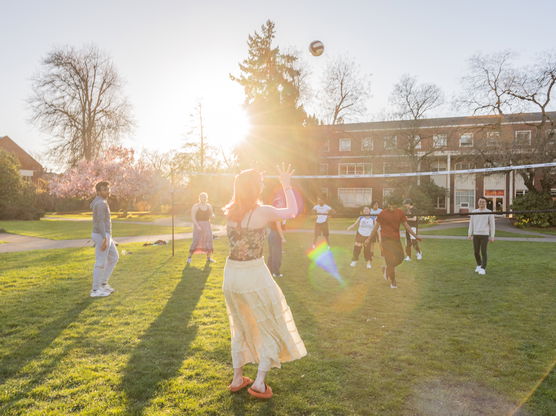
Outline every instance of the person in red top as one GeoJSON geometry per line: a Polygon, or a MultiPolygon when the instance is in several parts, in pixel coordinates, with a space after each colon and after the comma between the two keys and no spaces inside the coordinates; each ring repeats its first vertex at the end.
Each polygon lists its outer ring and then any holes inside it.
{"type": "Polygon", "coordinates": [[[397,288],[395,276],[395,267],[402,263],[404,258],[404,252],[400,240],[400,225],[402,224],[407,232],[419,241],[420,240],[408,224],[407,219],[403,211],[398,208],[400,202],[393,197],[389,197],[387,208],[378,215],[376,223],[371,234],[367,240],[372,242],[380,228],[382,243],[382,250],[386,265],[383,270],[385,280],[391,280],[390,288],[397,288]]]}

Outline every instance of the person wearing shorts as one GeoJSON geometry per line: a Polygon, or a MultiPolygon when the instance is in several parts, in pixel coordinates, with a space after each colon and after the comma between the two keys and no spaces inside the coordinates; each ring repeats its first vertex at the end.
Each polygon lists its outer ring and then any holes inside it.
{"type": "Polygon", "coordinates": [[[371,233],[375,222],[370,213],[370,207],[364,207],[362,211],[362,215],[351,225],[346,228],[350,230],[358,224],[358,229],[356,233],[354,244],[352,260],[350,264],[351,267],[356,267],[361,251],[363,250],[365,261],[366,259],[366,267],[371,270],[372,266],[372,261],[371,242],[367,240],[371,233]]]}

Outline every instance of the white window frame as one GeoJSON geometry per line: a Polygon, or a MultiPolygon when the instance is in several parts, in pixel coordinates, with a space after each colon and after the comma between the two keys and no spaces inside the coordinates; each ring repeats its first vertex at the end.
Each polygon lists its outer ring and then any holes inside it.
{"type": "Polygon", "coordinates": [[[462,207],[460,206],[462,202],[468,203],[469,205],[468,207],[470,211],[474,209],[475,207],[475,189],[456,189],[455,192],[455,209],[458,210],[462,207]],[[462,198],[462,193],[464,192],[466,193],[465,198],[462,198]]]}
{"type": "Polygon", "coordinates": [[[351,138],[341,138],[339,139],[338,148],[340,152],[350,152],[352,147],[352,142],[351,138]]]}
{"type": "Polygon", "coordinates": [[[322,175],[328,175],[328,167],[329,167],[328,163],[320,163],[319,166],[319,174],[322,175]]]}
{"type": "Polygon", "coordinates": [[[385,151],[386,150],[392,150],[396,149],[398,145],[397,140],[397,136],[393,135],[394,136],[384,136],[383,139],[384,143],[383,143],[385,151]]]}
{"type": "Polygon", "coordinates": [[[385,201],[387,197],[394,193],[395,189],[396,188],[383,188],[383,201],[385,201]]]}
{"type": "Polygon", "coordinates": [[[489,131],[491,132],[487,132],[486,137],[486,143],[485,143],[487,147],[494,147],[498,145],[499,144],[500,136],[500,132],[498,131],[489,131]]]}
{"type": "Polygon", "coordinates": [[[437,134],[433,135],[433,148],[440,148],[447,147],[448,141],[448,135],[446,134],[437,134]]]}
{"type": "Polygon", "coordinates": [[[434,172],[439,172],[448,170],[447,169],[447,162],[442,162],[443,167],[442,165],[441,167],[441,161],[439,160],[435,160],[431,163],[430,168],[430,170],[434,172]]]}
{"type": "Polygon", "coordinates": [[[465,162],[457,162],[454,164],[455,170],[462,170],[475,169],[475,163],[467,161],[463,161],[465,162]]]}
{"type": "Polygon", "coordinates": [[[366,188],[338,188],[337,191],[338,200],[341,201],[344,207],[360,207],[368,205],[370,206],[372,202],[372,188],[368,187],[366,188]],[[354,194],[353,202],[349,201],[350,197],[346,202],[344,198],[350,194],[354,194]],[[359,195],[363,193],[363,196],[359,195]]]}
{"type": "Polygon", "coordinates": [[[465,133],[461,134],[459,142],[459,147],[473,147],[473,133],[465,133]],[[463,140],[465,136],[465,138],[470,138],[470,144],[463,144],[463,140]]]}
{"type": "Polygon", "coordinates": [[[514,132],[514,144],[518,146],[530,146],[531,144],[531,139],[532,133],[531,135],[531,130],[518,130],[514,132]],[[520,143],[518,140],[518,134],[522,134],[523,133],[527,133],[528,137],[527,140],[527,144],[520,143]]]}
{"type": "Polygon", "coordinates": [[[435,208],[438,209],[446,209],[446,206],[447,198],[444,194],[444,196],[438,196],[436,202],[435,208]],[[441,202],[442,200],[442,204],[441,202]]]}
{"type": "Polygon", "coordinates": [[[328,198],[329,192],[329,191],[328,187],[321,187],[320,190],[320,195],[322,195],[326,198],[328,198]]]}
{"type": "Polygon", "coordinates": [[[330,139],[326,139],[323,145],[323,152],[330,152],[330,139]]]}
{"type": "Polygon", "coordinates": [[[367,162],[349,162],[345,163],[338,163],[338,175],[355,175],[372,174],[372,164],[367,162]]]}
{"type": "Polygon", "coordinates": [[[372,151],[374,146],[373,139],[373,138],[369,136],[370,137],[363,137],[361,140],[361,151],[363,152],[368,151],[372,151]]]}
{"type": "Polygon", "coordinates": [[[420,149],[422,148],[422,141],[420,135],[415,135],[409,139],[415,143],[415,149],[419,150],[420,149]]]}

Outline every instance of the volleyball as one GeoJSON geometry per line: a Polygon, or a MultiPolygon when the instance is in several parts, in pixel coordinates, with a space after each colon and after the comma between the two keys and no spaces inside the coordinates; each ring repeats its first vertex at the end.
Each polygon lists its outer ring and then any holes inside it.
{"type": "Polygon", "coordinates": [[[324,46],[322,42],[317,40],[312,42],[311,41],[309,48],[310,51],[313,56],[321,56],[324,51],[324,46]]]}

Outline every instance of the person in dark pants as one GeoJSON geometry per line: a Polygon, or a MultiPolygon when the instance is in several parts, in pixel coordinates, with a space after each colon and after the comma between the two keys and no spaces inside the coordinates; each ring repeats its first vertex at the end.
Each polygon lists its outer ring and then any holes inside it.
{"type": "Polygon", "coordinates": [[[494,242],[495,232],[495,222],[494,215],[490,214],[492,211],[486,208],[487,204],[486,198],[480,197],[478,200],[478,208],[472,211],[474,213],[484,213],[482,214],[470,215],[468,234],[468,238],[473,240],[474,253],[477,265],[475,269],[475,272],[481,275],[486,275],[487,257],[487,247],[489,242],[494,242]]]}
{"type": "MultiPolygon", "coordinates": [[[[404,205],[406,218],[409,225],[414,232],[417,233],[418,225],[418,219],[415,213],[415,207],[410,199],[406,199],[403,203],[404,205]]],[[[422,253],[418,241],[414,238],[406,231],[406,254],[405,261],[411,261],[411,255],[412,247],[414,247],[416,252],[416,256],[417,260],[422,260],[422,253]]]]}
{"type": "Polygon", "coordinates": [[[327,246],[330,247],[329,236],[329,231],[328,222],[329,216],[335,213],[334,209],[328,205],[324,203],[324,199],[319,196],[317,205],[313,206],[313,211],[317,214],[315,223],[314,236],[312,247],[315,248],[318,239],[321,234],[325,238],[327,246]]]}
{"type": "Polygon", "coordinates": [[[282,246],[286,241],[283,231],[282,222],[280,221],[277,221],[269,223],[269,228],[270,228],[268,237],[269,247],[269,254],[267,262],[269,270],[274,278],[283,277],[283,275],[280,271],[282,259],[282,246]]]}
{"type": "Polygon", "coordinates": [[[421,241],[408,224],[404,212],[397,207],[400,201],[391,196],[388,202],[387,208],[380,213],[377,218],[377,222],[373,228],[372,234],[368,237],[369,242],[375,237],[380,227],[382,250],[386,265],[383,269],[383,273],[385,280],[390,280],[390,287],[394,289],[397,288],[395,273],[395,267],[402,263],[404,258],[404,252],[400,240],[400,224],[402,224],[408,233],[418,240],[421,241]]]}

